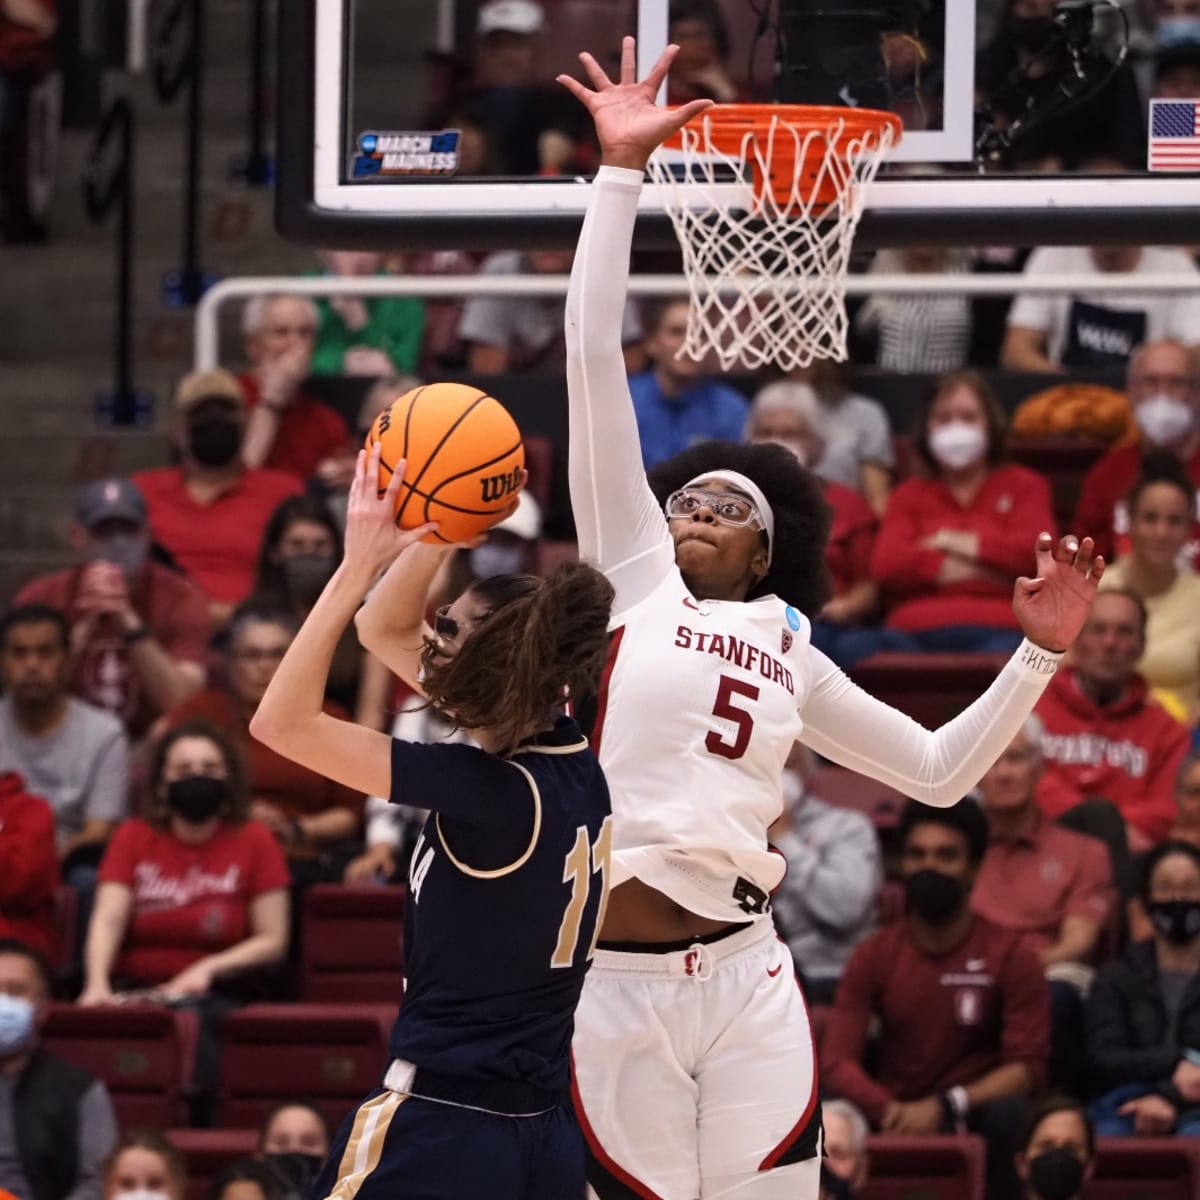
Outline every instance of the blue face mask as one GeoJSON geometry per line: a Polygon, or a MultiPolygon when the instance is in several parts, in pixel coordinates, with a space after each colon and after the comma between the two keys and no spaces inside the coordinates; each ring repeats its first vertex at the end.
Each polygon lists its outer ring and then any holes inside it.
{"type": "Polygon", "coordinates": [[[32,1002],[23,998],[0,994],[0,1057],[9,1056],[23,1049],[32,1038],[34,1022],[34,1007],[32,1002]]]}
{"type": "Polygon", "coordinates": [[[1200,43],[1200,16],[1175,16],[1164,18],[1158,22],[1155,31],[1156,40],[1160,47],[1171,47],[1188,43],[1200,43]]]}

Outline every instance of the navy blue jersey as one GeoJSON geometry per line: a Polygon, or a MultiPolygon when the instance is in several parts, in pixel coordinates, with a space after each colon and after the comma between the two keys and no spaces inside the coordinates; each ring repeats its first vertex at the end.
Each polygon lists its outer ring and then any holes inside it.
{"type": "Polygon", "coordinates": [[[432,809],[411,860],[405,916],[406,994],[392,1034],[391,1054],[432,1072],[468,1080],[520,1083],[554,1092],[567,1088],[574,1013],[597,938],[609,881],[611,814],[607,785],[598,762],[574,721],[564,720],[505,759],[468,745],[426,745],[392,741],[392,801],[432,809]]]}

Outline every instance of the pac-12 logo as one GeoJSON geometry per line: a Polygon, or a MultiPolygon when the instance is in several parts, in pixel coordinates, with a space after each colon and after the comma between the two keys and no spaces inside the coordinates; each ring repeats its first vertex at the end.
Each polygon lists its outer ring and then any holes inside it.
{"type": "Polygon", "coordinates": [[[418,175],[450,175],[458,170],[461,131],[457,130],[402,132],[368,131],[360,134],[357,140],[357,150],[352,163],[352,177],[356,179],[418,175]]]}
{"type": "Polygon", "coordinates": [[[502,474],[480,477],[482,492],[482,500],[486,503],[493,503],[514,491],[519,487],[522,473],[520,468],[516,468],[512,471],[502,474]]]}

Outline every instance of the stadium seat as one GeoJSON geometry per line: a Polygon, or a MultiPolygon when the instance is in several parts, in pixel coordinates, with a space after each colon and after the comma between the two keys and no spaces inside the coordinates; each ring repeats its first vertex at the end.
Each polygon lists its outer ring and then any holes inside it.
{"type": "Polygon", "coordinates": [[[398,1004],[403,989],[402,958],[404,888],[388,886],[351,887],[333,884],[312,886],[304,894],[301,924],[301,999],[310,1003],[340,1002],[398,1004]]]}
{"type": "Polygon", "coordinates": [[[187,1129],[167,1130],[166,1137],[184,1157],[187,1165],[187,1184],[185,1200],[206,1200],[213,1179],[227,1164],[238,1159],[254,1155],[257,1149],[259,1133],[256,1129],[187,1129]]]}
{"type": "Polygon", "coordinates": [[[194,1066],[197,1026],[195,1013],[156,1006],[119,1006],[83,1008],[68,1004],[51,1005],[42,1034],[46,1050],[90,1072],[108,1086],[121,1127],[166,1128],[189,1119],[182,1094],[194,1066]]]}
{"type": "Polygon", "coordinates": [[[811,794],[833,805],[861,812],[873,821],[877,827],[888,828],[894,825],[906,799],[903,793],[855,772],[833,765],[820,767],[811,782],[811,794]]]}
{"type": "Polygon", "coordinates": [[[387,1044],[396,1005],[255,1004],[231,1013],[221,1025],[220,1123],[227,1127],[257,1127],[277,1104],[300,1096],[313,1103],[335,1127],[339,1125],[348,1112],[379,1084],[388,1061],[387,1044]]]}
{"type": "Polygon", "coordinates": [[[1110,447],[1104,443],[1076,437],[1048,437],[1036,439],[1009,439],[1008,448],[1012,461],[1043,474],[1051,485],[1055,515],[1060,531],[1066,531],[1072,521],[1084,478],[1088,470],[1110,447]]]}
{"type": "Polygon", "coordinates": [[[862,1200],[984,1200],[985,1143],[976,1135],[916,1137],[877,1135],[869,1138],[870,1180],[862,1194],[862,1200]]]}
{"type": "Polygon", "coordinates": [[[1200,1193],[1200,1147],[1193,1138],[1174,1137],[1098,1138],[1096,1163],[1093,1178],[1086,1191],[1088,1200],[1194,1200],[1200,1193]]]}
{"type": "Polygon", "coordinates": [[[983,654],[938,654],[887,652],[873,655],[857,663],[849,673],[853,681],[877,698],[905,713],[929,729],[936,728],[961,712],[987,689],[1007,660],[1009,655],[983,654]]]}

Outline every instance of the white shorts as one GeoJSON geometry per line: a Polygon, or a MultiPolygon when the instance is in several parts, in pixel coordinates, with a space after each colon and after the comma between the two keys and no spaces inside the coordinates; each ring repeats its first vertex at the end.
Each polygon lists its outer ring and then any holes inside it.
{"type": "Polygon", "coordinates": [[[820,1163],[820,1111],[811,1025],[788,948],[777,939],[770,921],[761,920],[716,942],[665,953],[597,950],[578,1008],[573,1046],[575,1106],[588,1144],[590,1194],[600,1199],[691,1200],[733,1197],[760,1200],[817,1200],[820,1163]]]}

